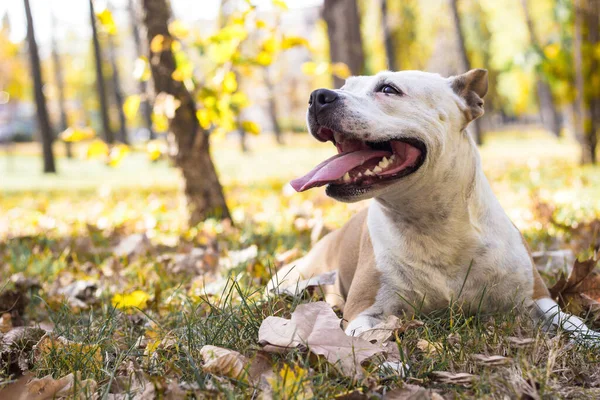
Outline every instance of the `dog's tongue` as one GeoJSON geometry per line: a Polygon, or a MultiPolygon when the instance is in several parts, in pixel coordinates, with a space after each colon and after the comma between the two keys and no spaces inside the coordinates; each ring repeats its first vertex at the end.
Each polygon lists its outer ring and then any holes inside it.
{"type": "Polygon", "coordinates": [[[307,174],[290,182],[291,186],[298,192],[304,191],[317,186],[322,186],[342,178],[346,173],[370,160],[374,158],[383,158],[391,155],[390,152],[378,150],[362,150],[351,152],[338,154],[322,162],[307,174]]]}

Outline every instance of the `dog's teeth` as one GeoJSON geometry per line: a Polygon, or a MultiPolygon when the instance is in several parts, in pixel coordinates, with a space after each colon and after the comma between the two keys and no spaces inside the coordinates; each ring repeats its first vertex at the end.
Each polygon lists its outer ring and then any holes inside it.
{"type": "Polygon", "coordinates": [[[383,171],[383,169],[378,166],[377,166],[372,170],[376,173],[379,173],[383,171]]]}
{"type": "Polygon", "coordinates": [[[343,177],[344,182],[350,182],[351,179],[349,173],[346,173],[343,177]]]}
{"type": "Polygon", "coordinates": [[[389,160],[385,157],[379,162],[378,166],[383,169],[387,168],[390,164],[389,160]]]}
{"type": "Polygon", "coordinates": [[[368,170],[366,170],[364,174],[366,176],[373,176],[376,175],[372,172],[374,171],[368,170]]]}
{"type": "Polygon", "coordinates": [[[362,177],[362,173],[359,172],[356,176],[358,178],[362,177]]]}

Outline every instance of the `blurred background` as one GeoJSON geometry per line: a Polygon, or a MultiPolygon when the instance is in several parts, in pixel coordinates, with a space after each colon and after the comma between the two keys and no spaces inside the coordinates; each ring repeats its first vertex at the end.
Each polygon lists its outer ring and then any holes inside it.
{"type": "Polygon", "coordinates": [[[323,204],[343,210],[329,217],[341,222],[354,206],[334,205],[319,192],[292,196],[285,182],[302,174],[336,150],[307,137],[304,119],[309,93],[318,87],[340,87],[351,74],[373,74],[383,70],[421,69],[449,76],[474,68],[487,68],[491,87],[486,99],[486,115],[470,127],[481,148],[486,170],[505,207],[520,227],[543,230],[548,219],[561,220],[565,227],[596,218],[599,206],[600,171],[595,167],[600,116],[599,0],[34,0],[20,0],[0,3],[0,187],[3,205],[0,217],[0,235],[11,236],[30,229],[58,229],[58,220],[75,219],[73,202],[97,201],[97,208],[86,206],[78,220],[97,223],[103,212],[123,221],[149,221],[150,230],[160,231],[159,218],[138,204],[178,209],[177,224],[193,226],[209,217],[232,217],[237,223],[265,219],[264,212],[282,213],[296,200],[295,211],[309,207],[311,214],[323,204]],[[551,214],[540,220],[540,204],[550,203],[551,214]],[[20,226],[25,214],[32,218],[36,227],[20,226]],[[154,203],[148,197],[159,193],[169,194],[154,203]],[[120,203],[124,207],[120,218],[112,214],[120,203]]]}

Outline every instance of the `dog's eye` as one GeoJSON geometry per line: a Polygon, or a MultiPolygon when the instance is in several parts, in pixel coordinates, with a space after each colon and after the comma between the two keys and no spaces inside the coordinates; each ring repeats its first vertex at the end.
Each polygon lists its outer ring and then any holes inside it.
{"type": "Polygon", "coordinates": [[[399,90],[394,87],[390,85],[382,85],[379,89],[378,91],[382,93],[389,94],[400,95],[401,93],[399,90]]]}

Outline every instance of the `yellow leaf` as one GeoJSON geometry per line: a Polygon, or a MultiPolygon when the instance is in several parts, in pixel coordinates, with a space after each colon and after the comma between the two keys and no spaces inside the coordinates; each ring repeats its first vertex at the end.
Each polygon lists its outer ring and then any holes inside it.
{"type": "Polygon", "coordinates": [[[262,47],[264,52],[272,54],[279,50],[280,45],[279,41],[275,36],[271,36],[263,42],[262,47]]]}
{"type": "Polygon", "coordinates": [[[85,140],[95,138],[95,133],[93,129],[89,127],[75,128],[70,128],[67,129],[58,135],[60,139],[66,142],[77,142],[85,140]]]}
{"type": "Polygon", "coordinates": [[[263,20],[261,19],[257,19],[255,24],[257,29],[263,29],[267,27],[267,23],[263,20]]]}
{"type": "Polygon", "coordinates": [[[346,79],[351,76],[351,70],[345,63],[339,62],[331,65],[331,70],[334,75],[342,79],[346,79]]]}
{"type": "Polygon", "coordinates": [[[250,102],[246,94],[242,92],[237,92],[231,95],[231,105],[239,108],[243,108],[249,105],[251,103],[250,102]]]}
{"type": "Polygon", "coordinates": [[[116,144],[110,149],[108,164],[112,167],[118,166],[125,157],[130,151],[128,146],[124,144],[116,144]]]}
{"type": "Polygon", "coordinates": [[[283,0],[273,0],[273,5],[283,10],[288,10],[288,7],[285,1],[283,0]]]}
{"type": "Polygon", "coordinates": [[[317,69],[317,65],[315,62],[309,61],[304,63],[303,63],[301,67],[302,72],[307,75],[315,75],[316,69],[317,69]]]}
{"type": "Polygon", "coordinates": [[[133,77],[137,80],[141,81],[145,81],[149,80],[151,76],[151,72],[148,61],[147,57],[140,57],[135,60],[134,64],[133,73],[133,77]]]}
{"type": "Polygon", "coordinates": [[[168,130],[169,126],[169,122],[167,117],[163,114],[152,113],[152,119],[154,130],[158,132],[165,132],[168,130]]]}
{"type": "Polygon", "coordinates": [[[276,398],[287,399],[305,399],[312,398],[313,394],[310,385],[307,370],[295,365],[291,369],[288,364],[285,364],[278,375],[266,378],[268,382],[273,389],[276,398]]]}
{"type": "Polygon", "coordinates": [[[116,25],[111,12],[108,8],[106,8],[100,12],[96,13],[96,16],[100,25],[107,33],[111,35],[116,35],[117,31],[116,25]]]}
{"type": "Polygon", "coordinates": [[[163,51],[165,47],[165,38],[164,36],[159,34],[159,35],[154,36],[150,44],[150,49],[152,53],[158,53],[163,51]]]}
{"type": "Polygon", "coordinates": [[[141,99],[139,95],[129,95],[126,99],[123,105],[123,110],[125,115],[127,119],[132,120],[136,117],[140,106],[141,99]]]}
{"type": "Polygon", "coordinates": [[[224,376],[236,379],[240,379],[246,382],[246,371],[245,369],[249,362],[249,360],[241,354],[236,351],[220,347],[209,345],[205,345],[199,350],[203,361],[202,369],[206,372],[219,376],[224,376]]]}
{"type": "Polygon", "coordinates": [[[256,135],[260,134],[261,130],[260,126],[255,122],[251,121],[242,121],[241,124],[242,128],[245,132],[250,133],[256,135]]]}
{"type": "Polygon", "coordinates": [[[155,161],[159,159],[162,155],[166,153],[167,149],[165,143],[160,140],[151,140],[146,144],[146,149],[148,156],[151,161],[155,161]]]}
{"type": "Polygon", "coordinates": [[[268,53],[264,51],[262,51],[257,55],[256,60],[257,63],[263,66],[267,66],[271,64],[272,60],[273,60],[271,54],[268,53]]]}
{"type": "Polygon", "coordinates": [[[309,47],[309,43],[307,39],[302,37],[296,36],[288,36],[283,39],[281,47],[285,50],[288,49],[299,46],[309,47]]]}
{"type": "Polygon", "coordinates": [[[557,43],[553,43],[548,45],[543,49],[544,53],[548,59],[552,60],[556,58],[560,52],[560,45],[557,43]]]}
{"type": "Polygon", "coordinates": [[[103,141],[98,138],[90,143],[87,149],[87,158],[95,158],[106,157],[109,153],[109,148],[107,144],[103,141]]]}
{"type": "Polygon", "coordinates": [[[197,118],[201,127],[206,130],[210,128],[211,126],[211,120],[209,111],[206,109],[200,109],[196,111],[197,118]]]}
{"type": "Polygon", "coordinates": [[[112,305],[117,308],[122,309],[129,308],[133,307],[142,309],[142,308],[146,307],[147,302],[150,298],[149,294],[141,290],[136,290],[131,293],[127,294],[115,294],[112,299],[112,305]]]}
{"type": "Polygon", "coordinates": [[[179,20],[175,20],[169,24],[169,31],[172,35],[181,39],[185,38],[189,36],[190,30],[188,26],[186,24],[179,20]]]}
{"type": "Polygon", "coordinates": [[[238,85],[236,77],[234,72],[230,71],[225,74],[222,85],[223,86],[223,90],[227,93],[232,93],[236,91],[238,87],[238,85]]]}

